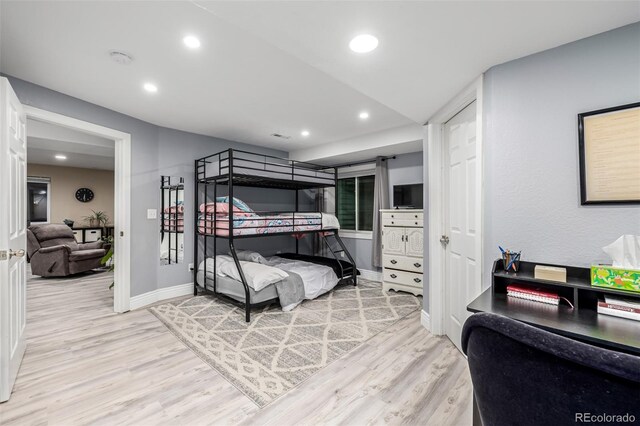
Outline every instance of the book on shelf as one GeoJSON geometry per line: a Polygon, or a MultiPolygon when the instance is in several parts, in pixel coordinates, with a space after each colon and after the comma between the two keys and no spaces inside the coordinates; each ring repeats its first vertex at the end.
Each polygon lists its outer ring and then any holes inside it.
{"type": "Polygon", "coordinates": [[[603,300],[598,300],[597,311],[598,313],[640,321],[640,301],[607,295],[605,295],[603,300]]]}
{"type": "Polygon", "coordinates": [[[507,286],[507,296],[524,299],[554,305],[559,305],[560,301],[560,296],[556,293],[551,292],[512,284],[507,286]]]}

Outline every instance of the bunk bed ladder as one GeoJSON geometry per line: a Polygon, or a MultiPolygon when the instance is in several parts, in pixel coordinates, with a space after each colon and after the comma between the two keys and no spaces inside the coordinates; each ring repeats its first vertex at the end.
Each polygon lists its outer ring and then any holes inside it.
{"type": "Polygon", "coordinates": [[[338,262],[341,272],[341,279],[345,277],[344,269],[340,260],[341,254],[344,253],[348,260],[351,264],[352,268],[351,274],[354,285],[357,285],[357,271],[355,262],[337,232],[326,232],[321,234],[323,239],[333,256],[338,262]],[[334,237],[340,248],[335,251],[328,238],[326,237],[334,237]]]}

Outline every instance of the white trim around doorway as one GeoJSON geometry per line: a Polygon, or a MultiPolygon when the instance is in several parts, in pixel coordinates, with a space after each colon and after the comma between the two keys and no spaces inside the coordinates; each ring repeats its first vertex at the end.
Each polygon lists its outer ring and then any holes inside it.
{"type": "Polygon", "coordinates": [[[472,102],[476,101],[476,137],[477,157],[479,166],[476,171],[478,173],[476,189],[480,194],[477,210],[479,227],[478,231],[477,250],[480,264],[478,280],[482,281],[483,273],[483,209],[484,203],[483,166],[484,162],[483,153],[483,75],[468,86],[432,117],[425,126],[424,150],[427,154],[428,191],[429,209],[428,215],[429,231],[428,235],[429,295],[429,321],[430,331],[436,335],[443,335],[445,331],[444,317],[445,313],[445,258],[440,241],[440,237],[445,234],[446,191],[444,175],[445,168],[444,131],[444,124],[452,118],[472,102]]]}
{"type": "Polygon", "coordinates": [[[114,311],[120,313],[130,311],[130,272],[131,236],[130,225],[131,219],[130,215],[131,195],[131,138],[130,134],[52,112],[29,106],[24,104],[24,109],[27,117],[41,121],[80,131],[115,141],[115,148],[114,190],[115,194],[114,207],[114,244],[117,249],[114,255],[117,266],[114,272],[114,311]]]}

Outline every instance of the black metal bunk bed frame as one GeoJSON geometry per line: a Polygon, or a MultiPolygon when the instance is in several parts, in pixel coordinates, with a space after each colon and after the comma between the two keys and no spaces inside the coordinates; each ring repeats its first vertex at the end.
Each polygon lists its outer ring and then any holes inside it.
{"type": "MultiPolygon", "coordinates": [[[[160,225],[161,243],[166,236],[168,239],[168,264],[172,264],[172,251],[175,256],[175,263],[178,263],[178,235],[184,233],[184,220],[181,230],[178,224],[181,216],[184,219],[183,214],[178,213],[178,200],[180,191],[184,192],[184,183],[184,178],[180,177],[177,183],[172,183],[172,177],[168,176],[162,175],[160,188],[162,192],[161,197],[161,221],[160,225]],[[165,207],[171,207],[172,203],[176,206],[176,211],[167,213],[165,211],[165,207]],[[165,206],[165,191],[168,191],[168,205],[165,206]]],[[[182,199],[184,199],[184,194],[182,199]]]]}
{"type": "MultiPolygon", "coordinates": [[[[299,190],[335,188],[335,204],[337,208],[337,168],[292,160],[274,156],[233,149],[228,149],[217,153],[195,160],[195,192],[194,215],[195,227],[194,250],[194,297],[198,294],[198,275],[200,256],[200,243],[202,243],[204,265],[202,289],[205,294],[209,292],[206,262],[208,249],[207,238],[213,238],[213,294],[245,307],[245,321],[250,322],[251,308],[264,305],[272,300],[252,305],[249,287],[236,252],[234,240],[238,239],[286,235],[319,234],[339,266],[340,276],[339,284],[350,282],[357,286],[357,271],[356,264],[339,235],[338,229],[323,229],[322,212],[310,218],[309,214],[296,218],[296,213],[300,214],[299,209],[299,190]],[[234,229],[235,222],[245,220],[247,215],[234,213],[234,186],[295,190],[295,212],[253,212],[259,214],[257,220],[266,226],[244,227],[245,229],[274,227],[278,232],[254,233],[235,235],[234,229]],[[216,291],[216,259],[218,239],[228,240],[229,250],[237,268],[244,288],[245,302],[243,303],[216,291]],[[218,185],[228,186],[228,211],[226,219],[219,217],[217,208],[218,185]],[[210,199],[209,186],[213,186],[214,213],[200,212],[200,195],[206,205],[210,199]],[[280,219],[282,213],[290,215],[291,225],[272,225],[268,222],[280,219]],[[217,172],[210,177],[207,173],[207,165],[215,164],[217,160],[217,172]],[[342,252],[346,256],[351,267],[346,269],[338,257],[342,252]],[[327,237],[333,237],[340,247],[335,251],[327,237]],[[300,226],[303,222],[319,228],[301,230],[300,226]],[[234,172],[234,168],[243,170],[243,173],[234,172]],[[227,226],[218,226],[220,221],[227,226]],[[224,235],[219,235],[218,230],[223,231],[224,235]],[[308,178],[299,180],[295,178],[308,178]]],[[[299,254],[299,241],[296,237],[296,254],[299,254]]]]}

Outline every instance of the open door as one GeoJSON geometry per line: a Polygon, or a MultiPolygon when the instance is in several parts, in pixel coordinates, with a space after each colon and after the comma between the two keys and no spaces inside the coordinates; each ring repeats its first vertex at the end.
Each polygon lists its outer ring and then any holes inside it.
{"type": "Polygon", "coordinates": [[[7,79],[0,76],[0,255],[0,403],[9,399],[26,347],[26,230],[26,117],[22,107],[7,79]]]}
{"type": "Polygon", "coordinates": [[[441,241],[446,252],[445,289],[445,333],[461,352],[461,335],[463,324],[470,315],[466,308],[467,304],[481,293],[480,270],[481,266],[478,240],[480,223],[476,208],[481,195],[478,190],[476,128],[476,106],[475,102],[466,107],[445,124],[444,131],[446,155],[447,161],[445,165],[445,179],[448,183],[447,200],[445,204],[446,214],[446,234],[442,236],[441,241]]]}

